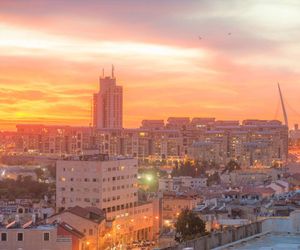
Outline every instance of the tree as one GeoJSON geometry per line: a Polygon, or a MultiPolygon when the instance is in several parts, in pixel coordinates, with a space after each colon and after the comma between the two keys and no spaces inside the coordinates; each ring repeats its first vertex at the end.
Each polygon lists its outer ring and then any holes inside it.
{"type": "Polygon", "coordinates": [[[181,161],[179,165],[176,165],[171,174],[173,177],[180,176],[187,176],[196,177],[200,174],[198,169],[193,161],[189,160],[184,160],[186,161],[181,161]]]}
{"type": "Polygon", "coordinates": [[[215,185],[220,184],[221,180],[219,175],[218,172],[214,172],[213,174],[209,175],[207,175],[207,185],[210,186],[215,184],[217,184],[215,185]]]}
{"type": "Polygon", "coordinates": [[[39,167],[37,168],[35,168],[34,171],[38,179],[43,179],[44,178],[44,174],[43,170],[39,167]]]}
{"type": "Polygon", "coordinates": [[[189,240],[202,236],[206,234],[205,226],[205,222],[198,217],[195,213],[188,209],[184,209],[180,214],[177,221],[175,225],[176,231],[175,239],[177,242],[181,242],[189,240]]]}
{"type": "Polygon", "coordinates": [[[234,160],[231,159],[226,165],[225,168],[222,173],[224,173],[228,171],[228,173],[229,173],[236,170],[240,170],[241,168],[239,164],[239,163],[234,160]]]}
{"type": "Polygon", "coordinates": [[[48,164],[47,169],[51,178],[56,179],[56,166],[54,165],[49,165],[48,164]]]}

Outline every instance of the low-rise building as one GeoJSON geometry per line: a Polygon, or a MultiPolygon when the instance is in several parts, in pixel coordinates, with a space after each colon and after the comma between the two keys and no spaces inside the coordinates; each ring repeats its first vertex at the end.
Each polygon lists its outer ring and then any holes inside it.
{"type": "Polygon", "coordinates": [[[28,250],[38,249],[61,250],[88,250],[88,242],[85,241],[85,236],[80,232],[76,229],[66,223],[44,224],[35,224],[32,220],[24,224],[20,224],[17,218],[16,220],[7,225],[1,224],[0,229],[0,249],[5,250],[17,249],[28,250]]]}
{"type": "Polygon", "coordinates": [[[105,215],[102,210],[94,207],[88,207],[84,208],[77,206],[73,207],[54,215],[48,219],[48,222],[55,223],[62,221],[67,223],[81,232],[86,236],[86,241],[88,242],[90,250],[95,250],[103,248],[105,244],[105,240],[104,236],[106,232],[106,222],[105,215]]]}
{"type": "Polygon", "coordinates": [[[207,186],[207,178],[195,178],[188,176],[178,176],[180,177],[166,178],[160,178],[159,181],[159,191],[163,191],[161,192],[168,191],[179,191],[181,187],[192,189],[197,189],[202,188],[207,186]]]}

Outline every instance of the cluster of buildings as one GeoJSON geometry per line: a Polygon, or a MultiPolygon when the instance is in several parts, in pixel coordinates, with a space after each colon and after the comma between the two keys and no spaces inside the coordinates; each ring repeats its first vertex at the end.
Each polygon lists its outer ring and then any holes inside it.
{"type": "Polygon", "coordinates": [[[205,181],[205,178],[179,177],[160,179],[159,191],[162,198],[162,218],[163,230],[168,228],[172,230],[179,214],[182,209],[187,208],[198,214],[206,223],[206,227],[207,231],[213,231],[225,227],[250,223],[264,218],[278,216],[287,216],[293,211],[300,210],[300,203],[299,182],[300,178],[299,174],[290,174],[281,169],[263,168],[265,169],[247,169],[237,170],[230,173],[220,173],[221,179],[220,183],[210,186],[201,185],[199,180],[205,181]],[[187,178],[190,185],[185,185],[187,178]],[[198,185],[193,185],[193,183],[198,183],[198,185]]]}
{"type": "Polygon", "coordinates": [[[169,118],[166,126],[161,120],[161,126],[152,126],[154,121],[143,121],[141,128],[133,129],[100,129],[93,127],[71,127],[67,126],[61,127],[55,126],[33,125],[17,125],[17,132],[15,136],[15,150],[18,152],[34,152],[46,154],[80,154],[89,149],[97,149],[101,153],[116,156],[120,155],[136,157],[143,161],[160,160],[165,160],[171,162],[188,156],[192,158],[207,161],[213,161],[219,164],[227,162],[231,159],[235,159],[241,164],[245,166],[250,166],[256,164],[267,165],[271,166],[275,162],[283,162],[287,160],[288,138],[288,129],[278,121],[245,120],[241,125],[238,121],[217,121],[210,119],[194,119],[191,122],[189,118],[169,118]]]}
{"type": "Polygon", "coordinates": [[[4,240],[0,240],[0,249],[32,249],[32,243],[44,249],[50,249],[95,250],[116,247],[123,250],[122,246],[128,246],[134,242],[146,242],[151,245],[159,236],[160,223],[161,219],[159,207],[160,201],[158,197],[145,201],[139,201],[138,196],[137,176],[138,172],[137,159],[125,157],[111,157],[107,155],[95,154],[92,150],[90,154],[69,156],[56,160],[56,185],[55,206],[49,204],[46,199],[37,203],[30,199],[18,199],[14,201],[0,201],[0,235],[6,235],[4,240]],[[55,244],[51,245],[54,240],[55,244]]]}
{"type": "Polygon", "coordinates": [[[275,120],[266,120],[222,121],[211,118],[170,117],[166,120],[143,120],[140,127],[135,129],[123,129],[123,88],[117,84],[113,68],[112,75],[100,77],[100,89],[93,97],[93,125],[85,127],[18,124],[16,133],[0,133],[1,152],[24,157],[31,162],[39,158],[48,161],[56,165],[56,179],[55,212],[47,207],[34,208],[22,203],[0,204],[1,215],[10,215],[5,219],[0,216],[0,249],[31,249],[33,242],[43,249],[95,250],[116,247],[130,246],[134,242],[148,242],[157,241],[163,233],[172,233],[176,221],[182,209],[188,208],[198,214],[206,223],[207,231],[214,231],[227,226],[250,223],[260,217],[286,215],[300,207],[300,197],[296,190],[300,187],[300,178],[296,175],[288,175],[281,166],[286,163],[288,156],[288,127],[275,120]],[[172,164],[187,158],[197,161],[213,163],[219,167],[197,177],[185,176],[158,178],[158,193],[143,200],[139,199],[138,168],[140,164],[151,166],[153,162],[172,166],[172,164]],[[232,159],[240,165],[241,169],[229,172],[223,171],[225,166],[232,159]],[[220,177],[220,182],[208,187],[208,177],[216,171],[220,177]]]}
{"type": "Polygon", "coordinates": [[[129,244],[134,241],[146,240],[151,241],[158,237],[159,229],[159,199],[154,199],[147,202],[140,202],[138,199],[138,189],[137,178],[138,164],[137,159],[121,157],[110,157],[107,155],[95,155],[91,154],[83,157],[73,156],[57,161],[56,202],[57,211],[64,211],[56,216],[62,219],[69,224],[82,231],[87,232],[86,228],[82,228],[83,224],[76,220],[64,215],[77,206],[95,212],[94,209],[100,214],[105,222],[102,226],[100,222],[98,231],[89,231],[89,235],[95,237],[90,239],[92,249],[97,249],[112,244],[116,245],[129,244]],[[102,244],[95,242],[101,238],[106,240],[102,244]],[[102,232],[101,237],[98,232],[102,232]]]}
{"type": "Polygon", "coordinates": [[[135,157],[146,162],[157,161],[165,161],[170,162],[179,160],[187,156],[206,161],[213,161],[218,164],[222,164],[233,158],[242,165],[247,166],[258,164],[271,165],[275,162],[285,162],[288,154],[288,128],[279,121],[257,120],[245,120],[241,122],[234,120],[228,120],[222,121],[211,118],[168,117],[166,124],[164,120],[142,120],[140,128],[130,129],[123,128],[123,87],[118,85],[112,68],[112,75],[99,77],[100,89],[93,97],[93,126],[84,127],[37,125],[18,124],[16,133],[12,135],[13,147],[14,152],[24,152],[61,155],[70,154],[82,154],[85,150],[96,149],[101,153],[113,156],[126,156],[135,157]]]}
{"type": "Polygon", "coordinates": [[[46,126],[44,125],[17,125],[17,132],[15,136],[15,152],[25,152],[60,155],[69,154],[83,154],[85,150],[96,149],[101,153],[113,156],[126,156],[135,157],[145,162],[157,161],[164,161],[170,163],[180,160],[187,156],[193,159],[207,161],[212,161],[218,164],[223,164],[233,158],[243,166],[264,165],[271,166],[276,162],[281,164],[287,160],[288,154],[288,128],[277,121],[246,120],[241,124],[237,121],[217,121],[210,119],[193,119],[191,122],[189,118],[169,118],[166,126],[161,120],[161,126],[156,126],[152,127],[154,121],[143,121],[141,128],[133,129],[109,129],[111,128],[100,129],[93,127],[46,126]]]}

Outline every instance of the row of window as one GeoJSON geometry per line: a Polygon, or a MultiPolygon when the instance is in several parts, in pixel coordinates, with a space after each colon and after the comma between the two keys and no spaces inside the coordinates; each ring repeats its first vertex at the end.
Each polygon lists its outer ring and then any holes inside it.
{"type": "MultiPolygon", "coordinates": [[[[23,241],[24,239],[24,234],[20,232],[18,232],[16,236],[16,240],[19,241],[23,241]]],[[[50,239],[50,234],[49,232],[45,232],[44,234],[43,232],[43,240],[45,241],[49,241],[50,239]]],[[[7,234],[6,232],[2,232],[1,235],[1,241],[7,241],[8,239],[7,234]]]]}
{"type": "MultiPolygon", "coordinates": [[[[112,196],[112,198],[108,197],[109,198],[103,198],[103,202],[110,202],[112,199],[112,201],[119,200],[120,198],[119,194],[118,196],[112,196]]],[[[134,193],[130,193],[129,195],[129,193],[125,196],[128,198],[132,197],[137,196],[137,194],[135,191],[134,193]]]]}
{"type": "Polygon", "coordinates": [[[111,199],[112,201],[119,200],[120,199],[120,195],[116,196],[117,197],[114,196],[110,199],[110,197],[106,198],[103,198],[103,202],[110,202],[111,199]]]}
{"type": "MultiPolygon", "coordinates": [[[[83,181],[86,182],[97,182],[100,180],[98,178],[94,178],[90,179],[88,178],[84,178],[83,181]]],[[[77,178],[76,181],[80,181],[79,182],[83,180],[81,178],[77,178]]],[[[71,179],[70,177],[70,181],[73,182],[74,180],[73,176],[71,179]]]]}
{"type": "MultiPolygon", "coordinates": [[[[83,200],[84,202],[88,202],[99,203],[100,201],[100,199],[96,198],[82,198],[84,199],[77,197],[75,200],[78,202],[78,201],[82,201],[83,200]]],[[[62,197],[61,202],[64,204],[65,203],[67,199],[66,197],[62,197]]],[[[69,200],[71,203],[74,202],[74,199],[72,198],[69,199],[69,200]]]]}
{"type": "Polygon", "coordinates": [[[109,172],[114,171],[118,171],[126,169],[125,168],[125,166],[120,166],[118,167],[108,168],[107,171],[109,172]]]}
{"type": "Polygon", "coordinates": [[[133,208],[131,207],[136,206],[137,203],[135,201],[134,203],[130,202],[131,203],[126,203],[126,205],[124,204],[110,207],[104,208],[103,211],[109,213],[109,212],[113,212],[129,208],[133,208]]]}
{"type": "Polygon", "coordinates": [[[104,193],[106,190],[108,191],[108,192],[117,190],[124,189],[127,187],[127,188],[134,187],[134,184],[126,184],[128,185],[114,186],[112,188],[108,187],[107,189],[105,187],[102,189],[104,193]]]}
{"type": "MultiPolygon", "coordinates": [[[[111,181],[120,180],[124,180],[125,178],[125,176],[116,176],[117,177],[111,177],[113,178],[107,177],[109,178],[103,178],[103,182],[113,180],[111,181]]],[[[137,174],[133,174],[135,175],[129,175],[131,176],[127,175],[127,177],[126,175],[127,179],[132,178],[137,178],[137,174]]]]}
{"type": "MultiPolygon", "coordinates": [[[[100,189],[98,188],[94,188],[90,190],[89,188],[85,188],[81,190],[82,189],[77,188],[76,191],[79,192],[81,191],[86,192],[92,191],[98,193],[100,192],[100,189]]],[[[61,187],[60,191],[61,190],[62,191],[66,191],[66,188],[65,187],[61,187]]],[[[72,186],[70,189],[71,193],[72,192],[75,190],[72,186]]]]}

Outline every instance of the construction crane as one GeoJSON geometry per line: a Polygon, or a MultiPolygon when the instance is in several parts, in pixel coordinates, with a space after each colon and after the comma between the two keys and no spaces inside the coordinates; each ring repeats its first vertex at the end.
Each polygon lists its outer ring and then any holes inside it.
{"type": "Polygon", "coordinates": [[[282,94],[281,90],[280,85],[278,82],[278,87],[281,103],[282,108],[284,119],[285,124],[288,128],[288,119],[287,114],[284,103],[282,94]]]}

